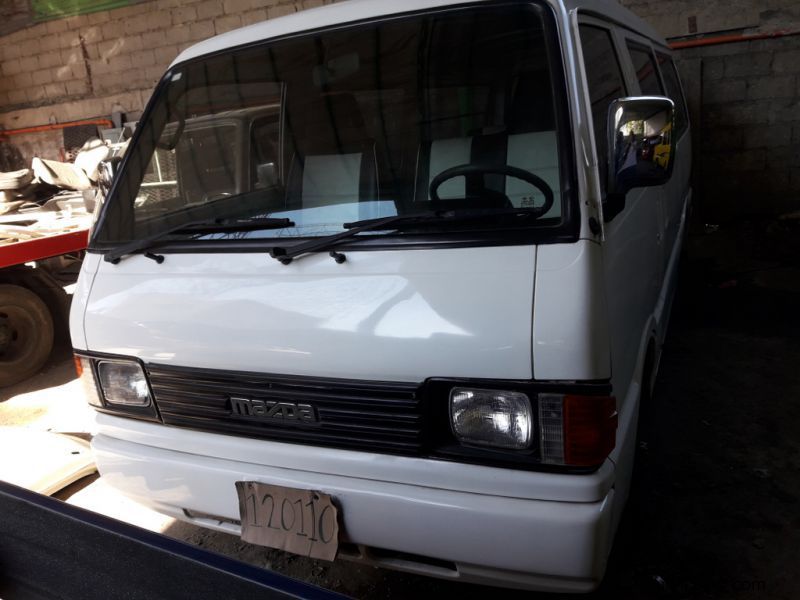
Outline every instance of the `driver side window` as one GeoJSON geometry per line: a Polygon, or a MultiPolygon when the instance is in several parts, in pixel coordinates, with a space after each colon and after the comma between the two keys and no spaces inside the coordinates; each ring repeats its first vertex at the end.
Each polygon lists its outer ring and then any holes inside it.
{"type": "Polygon", "coordinates": [[[627,95],[620,65],[609,30],[597,26],[582,24],[579,28],[590,100],[594,133],[602,197],[606,196],[608,175],[608,147],[607,136],[609,107],[612,101],[627,95]]]}

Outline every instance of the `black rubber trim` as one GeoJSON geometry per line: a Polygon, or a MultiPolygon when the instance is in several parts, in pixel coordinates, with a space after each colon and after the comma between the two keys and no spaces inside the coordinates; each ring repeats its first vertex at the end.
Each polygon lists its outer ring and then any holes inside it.
{"type": "MultiPolygon", "coordinates": [[[[495,230],[491,232],[475,231],[449,232],[437,235],[432,233],[416,234],[363,236],[352,242],[337,245],[336,249],[343,252],[364,251],[447,249],[549,244],[562,243],[574,243],[577,239],[567,232],[555,235],[542,228],[529,230],[513,229],[495,230]]],[[[158,249],[159,253],[178,254],[241,253],[262,253],[266,255],[276,244],[288,248],[317,238],[311,237],[293,238],[238,240],[183,240],[159,244],[158,249]]],[[[95,248],[87,249],[89,253],[102,255],[112,248],[95,248]]]]}

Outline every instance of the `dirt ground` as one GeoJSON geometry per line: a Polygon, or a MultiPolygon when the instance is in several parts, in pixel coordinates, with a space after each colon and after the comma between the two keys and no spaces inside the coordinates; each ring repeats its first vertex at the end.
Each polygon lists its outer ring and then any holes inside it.
{"type": "MultiPolygon", "coordinates": [[[[747,230],[708,232],[692,241],[690,258],[683,268],[681,285],[658,377],[652,414],[652,430],[640,452],[635,481],[602,588],[587,598],[639,599],[684,598],[800,598],[797,550],[800,546],[800,366],[800,270],[793,257],[764,258],[758,248],[764,241],[747,230]]],[[[459,594],[463,599],[501,595],[505,598],[544,598],[549,596],[487,588],[387,571],[341,561],[331,565],[245,544],[233,536],[207,531],[184,523],[161,521],[165,534],[358,598],[369,599],[459,594]]],[[[42,382],[38,377],[25,385],[42,388],[49,383],[70,386],[63,353],[51,364],[42,382]]],[[[91,497],[100,480],[64,493],[64,497],[91,497]]],[[[0,402],[0,424],[16,398],[0,402]]],[[[60,393],[76,393],[77,387],[60,393]]]]}

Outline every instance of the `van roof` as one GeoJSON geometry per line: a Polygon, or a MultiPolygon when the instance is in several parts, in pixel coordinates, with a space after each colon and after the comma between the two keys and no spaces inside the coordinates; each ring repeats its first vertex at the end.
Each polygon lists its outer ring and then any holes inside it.
{"type": "MultiPolygon", "coordinates": [[[[459,0],[405,0],[401,2],[394,0],[349,0],[272,19],[228,32],[200,42],[183,51],[172,64],[181,62],[230,48],[292,34],[362,20],[441,7],[463,5],[459,0]]],[[[562,17],[575,10],[605,17],[658,43],[667,45],[652,27],[614,0],[546,0],[562,17]]]]}

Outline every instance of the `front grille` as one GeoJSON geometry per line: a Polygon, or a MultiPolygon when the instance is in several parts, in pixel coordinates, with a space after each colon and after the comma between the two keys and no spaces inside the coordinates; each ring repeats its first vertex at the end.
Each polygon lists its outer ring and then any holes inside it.
{"type": "Polygon", "coordinates": [[[163,422],[168,425],[288,442],[403,454],[419,454],[422,449],[422,404],[419,384],[411,384],[284,376],[187,368],[150,364],[147,368],[155,401],[163,422]],[[231,397],[312,405],[319,421],[311,424],[275,419],[246,418],[233,413],[231,397]]]}

